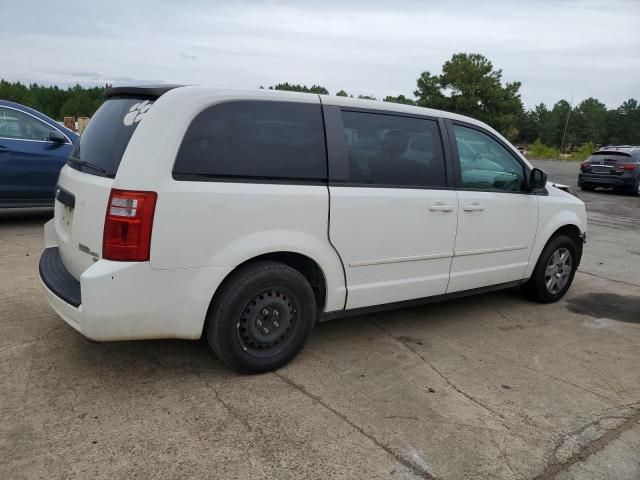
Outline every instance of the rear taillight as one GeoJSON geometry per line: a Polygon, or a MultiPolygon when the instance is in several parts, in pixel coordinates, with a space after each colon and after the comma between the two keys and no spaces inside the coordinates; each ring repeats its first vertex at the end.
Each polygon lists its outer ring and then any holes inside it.
{"type": "Polygon", "coordinates": [[[148,261],[150,254],[150,245],[154,213],[157,196],[156,192],[128,191],[112,189],[110,195],[105,219],[103,243],[103,258],[108,260],[125,261],[148,261]]]}
{"type": "Polygon", "coordinates": [[[636,165],[634,164],[619,164],[618,167],[619,170],[622,170],[631,171],[636,169],[636,165]]]}
{"type": "Polygon", "coordinates": [[[584,161],[580,163],[580,169],[583,170],[588,167],[589,163],[586,161],[584,161]]]}

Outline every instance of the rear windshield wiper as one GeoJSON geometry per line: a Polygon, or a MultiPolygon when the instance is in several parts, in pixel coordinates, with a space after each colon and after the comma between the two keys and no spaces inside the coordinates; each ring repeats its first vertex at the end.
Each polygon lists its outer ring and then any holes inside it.
{"type": "Polygon", "coordinates": [[[97,171],[98,171],[104,175],[104,176],[108,176],[108,172],[103,168],[97,165],[87,161],[78,159],[69,158],[68,161],[73,163],[77,165],[86,166],[92,168],[97,171]]]}

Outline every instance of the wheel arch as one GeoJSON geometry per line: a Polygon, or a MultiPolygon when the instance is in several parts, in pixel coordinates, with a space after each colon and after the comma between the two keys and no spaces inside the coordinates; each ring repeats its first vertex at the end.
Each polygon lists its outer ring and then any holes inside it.
{"type": "Polygon", "coordinates": [[[559,228],[551,235],[547,241],[547,243],[554,237],[561,234],[566,236],[572,239],[575,243],[578,251],[578,255],[577,264],[579,265],[582,256],[584,243],[583,238],[583,233],[577,225],[571,224],[567,224],[559,228]]]}
{"type": "Polygon", "coordinates": [[[584,233],[581,229],[577,222],[570,222],[568,223],[560,223],[551,225],[545,230],[544,235],[541,235],[536,239],[525,278],[528,278],[532,273],[537,263],[542,252],[551,239],[558,235],[564,234],[575,241],[578,252],[577,267],[579,264],[582,256],[583,248],[583,237],[584,233]]]}
{"type": "Polygon", "coordinates": [[[316,300],[316,305],[318,313],[323,312],[329,302],[329,289],[328,280],[324,270],[317,261],[309,256],[299,252],[287,250],[281,251],[273,251],[256,255],[241,262],[228,272],[217,287],[211,298],[209,308],[210,310],[216,298],[227,284],[232,276],[240,269],[257,262],[262,261],[272,261],[281,263],[290,267],[302,274],[310,284],[316,300]]]}
{"type": "Polygon", "coordinates": [[[319,311],[323,311],[327,300],[327,280],[324,272],[318,262],[306,255],[297,252],[289,251],[279,251],[258,255],[247,260],[236,266],[227,276],[223,281],[223,285],[228,277],[241,268],[252,263],[260,261],[272,261],[284,264],[296,270],[304,276],[312,287],[316,301],[316,305],[319,311]]]}

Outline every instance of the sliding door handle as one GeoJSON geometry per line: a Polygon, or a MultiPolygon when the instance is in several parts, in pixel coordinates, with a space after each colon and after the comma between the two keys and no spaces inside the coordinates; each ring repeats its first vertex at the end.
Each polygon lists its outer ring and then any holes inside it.
{"type": "Polygon", "coordinates": [[[452,205],[441,203],[439,202],[428,206],[430,211],[435,211],[450,212],[454,210],[454,206],[452,205]]]}
{"type": "Polygon", "coordinates": [[[479,211],[484,211],[485,208],[484,205],[475,202],[471,204],[467,204],[463,206],[463,210],[468,212],[479,211]]]}

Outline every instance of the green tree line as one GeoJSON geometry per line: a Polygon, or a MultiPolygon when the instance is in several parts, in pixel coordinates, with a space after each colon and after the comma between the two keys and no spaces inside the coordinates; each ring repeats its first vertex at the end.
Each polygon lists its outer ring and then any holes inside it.
{"type": "Polygon", "coordinates": [[[45,86],[35,83],[27,85],[17,82],[10,82],[0,79],[0,99],[17,102],[35,109],[54,119],[61,120],[66,116],[85,116],[90,117],[102,103],[104,90],[111,86],[93,87],[86,88],[78,85],[64,89],[54,86],[45,86]]]}
{"type": "MultiPolygon", "coordinates": [[[[424,71],[417,80],[417,88],[411,98],[403,95],[385,97],[382,101],[440,109],[473,117],[491,125],[512,141],[529,144],[537,143],[550,147],[549,153],[564,146],[607,144],[640,144],[640,105],[637,99],[629,99],[614,109],[607,109],[603,103],[594,98],[587,98],[573,108],[567,100],[559,100],[550,110],[543,102],[526,111],[520,96],[521,82],[502,82],[502,70],[496,69],[487,58],[479,54],[458,53],[443,64],[440,75],[424,71]]],[[[303,85],[292,85],[281,83],[269,88],[279,90],[289,90],[314,93],[328,93],[326,88],[314,85],[311,89],[303,85]]],[[[344,90],[340,90],[335,95],[353,97],[344,90]]],[[[358,94],[358,98],[376,99],[371,96],[358,94]]]]}
{"type": "MultiPolygon", "coordinates": [[[[528,110],[524,108],[520,94],[521,82],[503,82],[502,70],[494,68],[492,62],[483,55],[474,53],[457,53],[444,63],[439,73],[423,71],[418,78],[413,96],[385,96],[382,101],[440,109],[473,117],[489,124],[515,143],[544,145],[554,149],[570,146],[593,144],[640,144],[640,105],[637,99],[629,99],[616,108],[610,110],[596,98],[588,98],[573,106],[565,99],[558,101],[550,108],[541,103],[528,110]]],[[[56,86],[28,85],[0,80],[0,98],[21,103],[37,109],[58,120],[65,116],[91,116],[102,103],[104,89],[110,86],[85,88],[78,85],[65,89],[56,86]]],[[[267,87],[274,90],[284,90],[329,95],[329,91],[321,85],[308,86],[286,82],[267,87]]],[[[378,100],[373,95],[359,94],[356,98],[378,100]]],[[[341,89],[335,95],[349,97],[355,96],[341,89]]]]}

